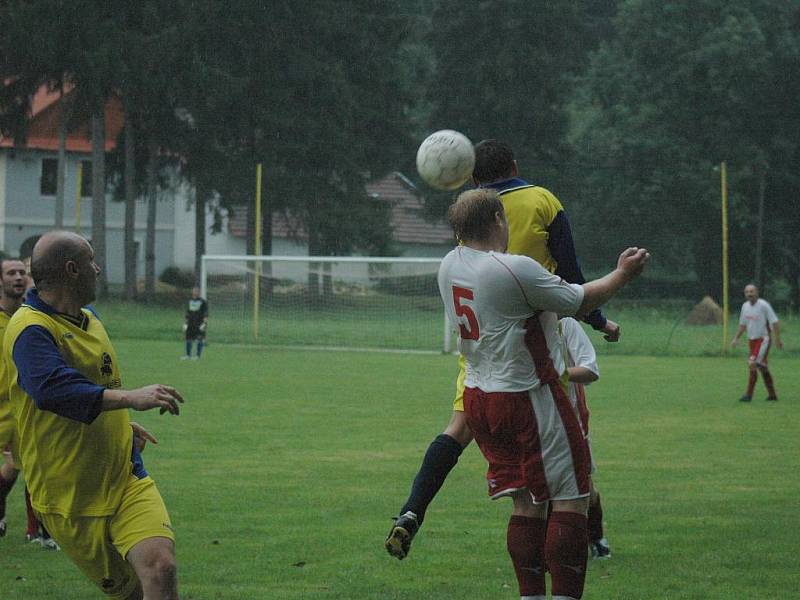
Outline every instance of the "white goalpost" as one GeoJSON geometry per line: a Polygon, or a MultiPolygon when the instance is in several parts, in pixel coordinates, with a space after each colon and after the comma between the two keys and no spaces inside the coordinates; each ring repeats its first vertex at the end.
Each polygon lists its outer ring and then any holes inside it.
{"type": "Polygon", "coordinates": [[[282,347],[440,353],[451,352],[454,336],[441,303],[436,278],[441,258],[203,255],[201,263],[201,295],[209,301],[209,337],[212,342],[251,343],[282,347]]]}

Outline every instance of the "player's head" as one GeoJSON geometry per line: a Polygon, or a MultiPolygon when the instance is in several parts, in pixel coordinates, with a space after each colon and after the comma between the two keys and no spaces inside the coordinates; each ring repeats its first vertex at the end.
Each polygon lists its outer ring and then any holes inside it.
{"type": "Polygon", "coordinates": [[[24,263],[18,258],[4,258],[0,260],[0,284],[2,297],[11,299],[20,302],[26,291],[28,280],[27,269],[24,263]]]}
{"type": "Polygon", "coordinates": [[[34,283],[33,278],[31,272],[31,256],[22,257],[22,261],[25,266],[26,270],[26,291],[34,287],[34,283]]]}
{"type": "Polygon", "coordinates": [[[94,252],[86,239],[72,232],[60,231],[52,231],[43,235],[34,247],[32,256],[31,273],[37,288],[41,291],[56,291],[64,294],[82,306],[91,303],[95,298],[96,279],[101,271],[94,260],[94,252]]]}
{"type": "Polygon", "coordinates": [[[495,190],[482,188],[465,192],[459,195],[456,201],[449,208],[448,213],[449,221],[457,239],[466,245],[476,244],[489,245],[495,249],[505,252],[508,245],[508,226],[502,202],[495,190]]]}
{"type": "Polygon", "coordinates": [[[486,139],[475,145],[475,164],[473,170],[473,182],[478,186],[508,179],[518,175],[517,164],[511,147],[506,143],[493,139],[486,139]]]}
{"type": "Polygon", "coordinates": [[[194,286],[191,291],[192,297],[194,299],[196,299],[200,297],[200,289],[198,286],[194,286]]]}
{"type": "Polygon", "coordinates": [[[751,284],[746,285],[744,289],[744,296],[749,302],[754,303],[758,300],[759,295],[758,288],[754,284],[750,283],[751,284]]]}

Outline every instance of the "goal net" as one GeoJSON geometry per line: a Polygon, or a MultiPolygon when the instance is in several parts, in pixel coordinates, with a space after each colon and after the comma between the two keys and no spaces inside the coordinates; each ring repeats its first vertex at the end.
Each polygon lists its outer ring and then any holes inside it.
{"type": "Polygon", "coordinates": [[[437,286],[437,273],[441,258],[264,256],[232,256],[206,255],[202,258],[201,293],[209,303],[209,342],[265,344],[269,346],[350,349],[378,349],[394,351],[450,352],[453,335],[448,326],[437,286]]]}

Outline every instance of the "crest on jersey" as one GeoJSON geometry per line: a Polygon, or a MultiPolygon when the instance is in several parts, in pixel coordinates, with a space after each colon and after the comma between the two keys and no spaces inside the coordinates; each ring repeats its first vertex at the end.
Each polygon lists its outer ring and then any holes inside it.
{"type": "Polygon", "coordinates": [[[113,373],[113,362],[111,356],[107,353],[104,352],[102,355],[102,364],[100,370],[103,375],[107,376],[111,376],[113,373]]]}

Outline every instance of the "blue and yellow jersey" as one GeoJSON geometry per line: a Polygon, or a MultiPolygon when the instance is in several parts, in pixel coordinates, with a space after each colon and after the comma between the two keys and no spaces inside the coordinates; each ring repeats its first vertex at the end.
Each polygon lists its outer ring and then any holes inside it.
{"type": "Polygon", "coordinates": [[[127,410],[102,411],[103,389],[121,387],[118,360],[103,325],[92,311],[83,308],[80,319],[59,313],[40,299],[33,289],[21,308],[11,317],[3,342],[3,358],[6,363],[9,399],[17,426],[18,457],[29,488],[33,507],[40,513],[54,513],[67,517],[111,515],[116,511],[131,473],[143,468],[133,450],[133,437],[127,410]]]}
{"type": "MultiPolygon", "coordinates": [[[[13,442],[15,425],[8,398],[7,373],[1,355],[0,358],[0,452],[13,442]]],[[[0,342],[5,333],[10,317],[5,311],[0,310],[0,342]]]]}

